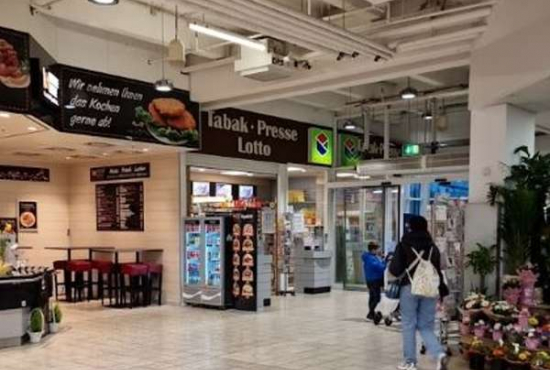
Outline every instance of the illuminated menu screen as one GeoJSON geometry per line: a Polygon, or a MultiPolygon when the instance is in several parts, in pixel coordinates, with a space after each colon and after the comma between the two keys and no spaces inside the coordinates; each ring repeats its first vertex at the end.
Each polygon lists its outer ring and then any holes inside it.
{"type": "Polygon", "coordinates": [[[133,182],[131,183],[107,184],[96,185],[96,207],[97,231],[144,231],[144,189],[143,182],[133,182]]]}

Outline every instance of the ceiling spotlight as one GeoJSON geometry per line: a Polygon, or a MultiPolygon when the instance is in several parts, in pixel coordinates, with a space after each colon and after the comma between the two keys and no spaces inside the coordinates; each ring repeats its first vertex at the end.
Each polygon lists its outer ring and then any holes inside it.
{"type": "Polygon", "coordinates": [[[379,55],[376,55],[374,58],[374,62],[378,62],[383,58],[379,55]]]}
{"type": "Polygon", "coordinates": [[[354,51],[351,55],[352,58],[355,58],[359,56],[360,54],[358,52],[354,51]]]}
{"type": "Polygon", "coordinates": [[[341,61],[343,58],[344,60],[345,54],[344,52],[339,52],[339,53],[336,59],[337,61],[341,61]]]}
{"type": "Polygon", "coordinates": [[[352,122],[354,121],[347,121],[344,125],[344,129],[349,130],[354,130],[358,127],[352,122]]]}
{"type": "Polygon", "coordinates": [[[423,116],[424,120],[431,121],[429,120],[433,120],[433,115],[431,111],[426,111],[428,112],[425,112],[423,116]]]}
{"type": "Polygon", "coordinates": [[[164,78],[155,82],[155,89],[160,92],[168,92],[172,91],[174,87],[172,82],[169,80],[164,78]]]}
{"type": "Polygon", "coordinates": [[[98,5],[115,5],[119,3],[119,0],[87,0],[91,3],[98,5]]]}
{"type": "Polygon", "coordinates": [[[287,168],[288,172],[299,172],[303,173],[307,172],[307,170],[303,168],[299,167],[295,167],[291,166],[287,168]]]}

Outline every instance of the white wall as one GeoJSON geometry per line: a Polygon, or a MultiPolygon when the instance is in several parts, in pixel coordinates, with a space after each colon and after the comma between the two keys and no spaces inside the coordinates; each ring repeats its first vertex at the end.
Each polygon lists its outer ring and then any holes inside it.
{"type": "Polygon", "coordinates": [[[65,166],[53,165],[46,165],[42,163],[24,162],[15,163],[1,163],[5,165],[23,165],[50,169],[50,182],[40,182],[0,181],[0,217],[18,217],[18,201],[36,201],[38,210],[38,232],[32,232],[19,233],[19,243],[23,246],[31,246],[35,249],[28,251],[24,251],[24,258],[28,259],[30,264],[34,265],[51,266],[51,262],[57,257],[66,257],[55,252],[43,250],[47,246],[64,246],[69,244],[69,168],[65,166]]]}
{"type": "Polygon", "coordinates": [[[334,115],[330,112],[326,110],[307,106],[294,102],[282,100],[278,100],[276,101],[238,107],[240,109],[255,112],[261,114],[269,115],[318,125],[332,127],[334,120],[334,115]]]}
{"type": "MultiPolygon", "coordinates": [[[[96,227],[96,212],[95,183],[90,182],[90,165],[73,167],[70,174],[70,216],[71,244],[76,245],[86,245],[113,246],[123,248],[139,247],[164,249],[161,261],[164,267],[164,288],[166,299],[173,304],[179,302],[179,248],[180,244],[179,233],[180,207],[179,176],[179,160],[178,153],[155,157],[141,157],[133,161],[117,161],[101,162],[99,166],[136,163],[150,162],[151,168],[151,178],[143,179],[144,187],[145,228],[144,232],[97,232],[96,227]]],[[[124,258],[134,260],[134,254],[126,254],[124,258]]],[[[130,181],[143,181],[141,180],[126,180],[130,181]]]]}
{"type": "Polygon", "coordinates": [[[548,48],[548,36],[550,32],[550,3],[546,0],[531,0],[527,1],[507,0],[499,0],[489,21],[489,28],[480,41],[472,55],[470,79],[470,109],[477,109],[500,102],[504,101],[506,97],[515,92],[529,86],[550,76],[550,48],[548,48]]]}

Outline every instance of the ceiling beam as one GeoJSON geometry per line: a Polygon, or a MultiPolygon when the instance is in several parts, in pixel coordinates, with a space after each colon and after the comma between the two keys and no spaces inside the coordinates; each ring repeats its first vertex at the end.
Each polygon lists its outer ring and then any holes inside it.
{"type": "Polygon", "coordinates": [[[334,112],[337,110],[334,108],[332,108],[323,103],[319,102],[316,102],[301,98],[297,97],[294,97],[289,99],[285,99],[285,100],[304,105],[318,109],[326,110],[329,111],[334,112]]]}
{"type": "Polygon", "coordinates": [[[419,82],[435,87],[442,87],[446,84],[445,83],[437,79],[423,75],[420,74],[416,75],[410,76],[410,78],[419,82]]]}
{"type": "Polygon", "coordinates": [[[350,97],[354,99],[363,99],[365,98],[363,95],[352,92],[344,90],[339,89],[333,90],[332,90],[328,92],[333,93],[341,96],[350,97]]]}

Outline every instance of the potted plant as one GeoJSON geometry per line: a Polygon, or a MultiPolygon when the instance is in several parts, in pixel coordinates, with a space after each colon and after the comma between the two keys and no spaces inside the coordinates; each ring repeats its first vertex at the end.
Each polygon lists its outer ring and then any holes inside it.
{"type": "Polygon", "coordinates": [[[499,340],[499,345],[492,350],[490,356],[490,370],[506,370],[507,364],[505,360],[506,354],[506,349],[502,340],[500,342],[499,340]]]}
{"type": "Polygon", "coordinates": [[[479,289],[481,293],[485,293],[487,289],[486,288],[486,276],[493,272],[497,264],[497,260],[495,252],[496,246],[494,245],[487,247],[477,242],[478,249],[471,252],[466,255],[467,262],[466,263],[466,267],[471,267],[475,274],[479,275],[480,280],[479,285],[479,289]]]}
{"type": "Polygon", "coordinates": [[[510,305],[516,306],[519,304],[519,300],[521,295],[521,284],[520,280],[516,277],[511,277],[505,281],[502,287],[503,297],[510,305]]]}
{"type": "Polygon", "coordinates": [[[468,352],[469,362],[469,368],[472,370],[485,370],[485,360],[487,349],[482,340],[476,338],[475,337],[471,344],[468,352]]]}
{"type": "Polygon", "coordinates": [[[513,342],[512,346],[512,350],[508,351],[506,359],[507,361],[507,370],[530,370],[530,366],[531,354],[529,351],[521,350],[519,344],[513,342]]]}
{"type": "Polygon", "coordinates": [[[532,370],[542,370],[549,369],[550,367],[550,355],[548,352],[544,351],[538,351],[532,358],[531,362],[531,366],[532,370]]]}
{"type": "Polygon", "coordinates": [[[36,308],[31,311],[30,318],[29,329],[28,333],[30,338],[31,343],[39,343],[43,334],[44,330],[44,314],[40,308],[36,308]]]}
{"type": "Polygon", "coordinates": [[[51,316],[51,321],[49,325],[50,332],[53,333],[57,333],[59,330],[59,324],[61,323],[63,316],[63,314],[59,305],[60,304],[55,304],[52,311],[51,316]]]}

